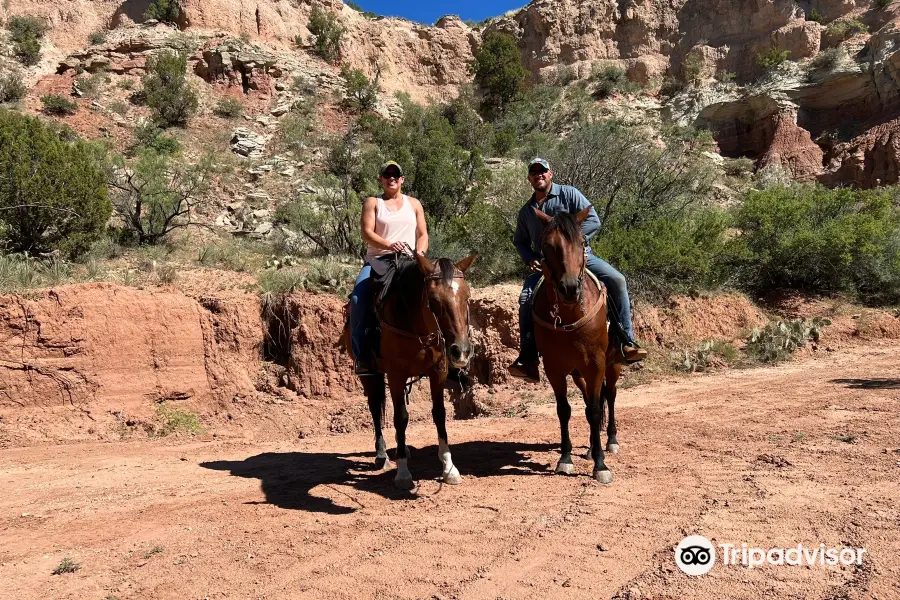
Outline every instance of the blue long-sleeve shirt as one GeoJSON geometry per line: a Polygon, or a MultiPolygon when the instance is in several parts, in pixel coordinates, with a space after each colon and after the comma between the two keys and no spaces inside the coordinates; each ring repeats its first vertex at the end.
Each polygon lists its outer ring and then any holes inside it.
{"type": "MultiPolygon", "coordinates": [[[[590,205],[591,209],[588,217],[582,224],[582,233],[588,241],[596,234],[600,227],[600,220],[593,206],[577,188],[553,183],[543,205],[540,210],[551,217],[560,212],[568,212],[574,215],[590,205]]],[[[533,208],[538,208],[538,204],[533,194],[530,199],[518,212],[514,242],[517,252],[526,264],[542,259],[541,248],[541,240],[543,225],[534,212],[533,208]]]]}

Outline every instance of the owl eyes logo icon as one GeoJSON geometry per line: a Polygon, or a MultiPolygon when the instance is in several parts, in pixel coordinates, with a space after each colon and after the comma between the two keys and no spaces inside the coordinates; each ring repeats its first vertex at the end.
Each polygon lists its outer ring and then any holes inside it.
{"type": "Polygon", "coordinates": [[[675,549],[675,561],[677,566],[686,574],[692,576],[698,576],[708,573],[712,568],[715,563],[715,549],[709,540],[702,536],[694,535],[688,537],[681,541],[675,549]]]}

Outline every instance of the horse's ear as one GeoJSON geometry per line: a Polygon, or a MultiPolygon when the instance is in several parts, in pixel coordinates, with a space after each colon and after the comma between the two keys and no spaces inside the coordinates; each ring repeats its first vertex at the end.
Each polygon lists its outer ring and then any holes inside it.
{"type": "Polygon", "coordinates": [[[418,252],[415,253],[415,258],[419,268],[423,275],[427,277],[432,274],[434,270],[434,264],[430,261],[423,255],[418,252]]]}
{"type": "Polygon", "coordinates": [[[467,271],[478,257],[478,253],[473,253],[473,254],[455,263],[455,267],[460,271],[464,273],[467,271]]]}
{"type": "Polygon", "coordinates": [[[542,211],[536,208],[532,208],[541,222],[545,225],[549,224],[553,218],[548,215],[542,211]]]}
{"type": "Polygon", "coordinates": [[[575,220],[578,225],[582,225],[584,221],[588,218],[593,207],[589,205],[589,206],[582,210],[577,213],[575,220]]]}

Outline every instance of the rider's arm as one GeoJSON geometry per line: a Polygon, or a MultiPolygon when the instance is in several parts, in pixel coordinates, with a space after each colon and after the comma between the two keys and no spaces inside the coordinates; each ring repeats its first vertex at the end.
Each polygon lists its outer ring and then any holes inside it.
{"type": "Polygon", "coordinates": [[[525,221],[524,210],[533,210],[527,206],[520,210],[517,216],[516,230],[513,238],[514,245],[519,255],[526,264],[530,265],[536,260],[540,260],[540,257],[532,250],[530,234],[525,221]]]}
{"type": "Polygon", "coordinates": [[[391,242],[375,233],[377,199],[373,197],[369,197],[364,202],[362,211],[361,222],[362,237],[364,241],[372,247],[384,250],[391,250],[391,242]]]}
{"type": "Polygon", "coordinates": [[[415,252],[423,255],[427,252],[429,239],[425,217],[423,208],[420,202],[416,198],[408,197],[408,198],[414,209],[416,216],[416,235],[415,252]]]}
{"type": "Polygon", "coordinates": [[[590,205],[591,209],[588,218],[582,224],[582,231],[585,239],[589,242],[599,230],[601,223],[596,211],[593,206],[579,190],[573,188],[572,206],[569,211],[574,215],[590,205]]]}

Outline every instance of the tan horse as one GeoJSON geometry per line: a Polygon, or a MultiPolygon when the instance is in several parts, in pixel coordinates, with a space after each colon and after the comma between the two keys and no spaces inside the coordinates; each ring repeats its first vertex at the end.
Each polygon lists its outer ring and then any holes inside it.
{"type": "Polygon", "coordinates": [[[612,364],[613,347],[609,344],[605,288],[591,276],[586,279],[585,243],[581,228],[590,211],[589,206],[574,217],[568,213],[559,213],[552,218],[535,208],[536,213],[545,226],[541,239],[543,259],[543,282],[534,294],[533,307],[536,343],[543,360],[544,369],[555,395],[561,431],[561,457],[556,468],[556,473],[573,474],[574,466],[571,455],[572,447],[568,428],[571,410],[567,397],[567,378],[570,374],[583,395],[586,406],[586,416],[590,426],[590,455],[594,462],[593,477],[602,484],[612,483],[612,474],[605,463],[600,437],[604,416],[604,403],[609,405],[608,452],[617,453],[619,449],[616,434],[614,407],[620,366],[612,364]]]}
{"type": "MultiPolygon", "coordinates": [[[[382,432],[382,421],[386,409],[385,376],[389,387],[394,409],[394,423],[397,443],[395,484],[402,489],[412,490],[415,485],[408,467],[408,449],[406,443],[406,431],[409,419],[406,401],[406,384],[409,379],[424,375],[428,376],[431,390],[433,419],[437,429],[443,482],[456,485],[462,481],[458,470],[452,462],[445,422],[444,392],[449,366],[463,369],[468,366],[473,350],[468,319],[469,287],[463,276],[478,255],[472,255],[454,264],[451,260],[443,258],[434,263],[417,253],[416,263],[400,270],[395,276],[387,297],[377,316],[381,325],[380,356],[376,361],[380,374],[360,377],[366,394],[374,425],[376,444],[376,468],[382,468],[390,465],[382,432]]],[[[346,347],[351,347],[347,338],[346,347]]]]}

